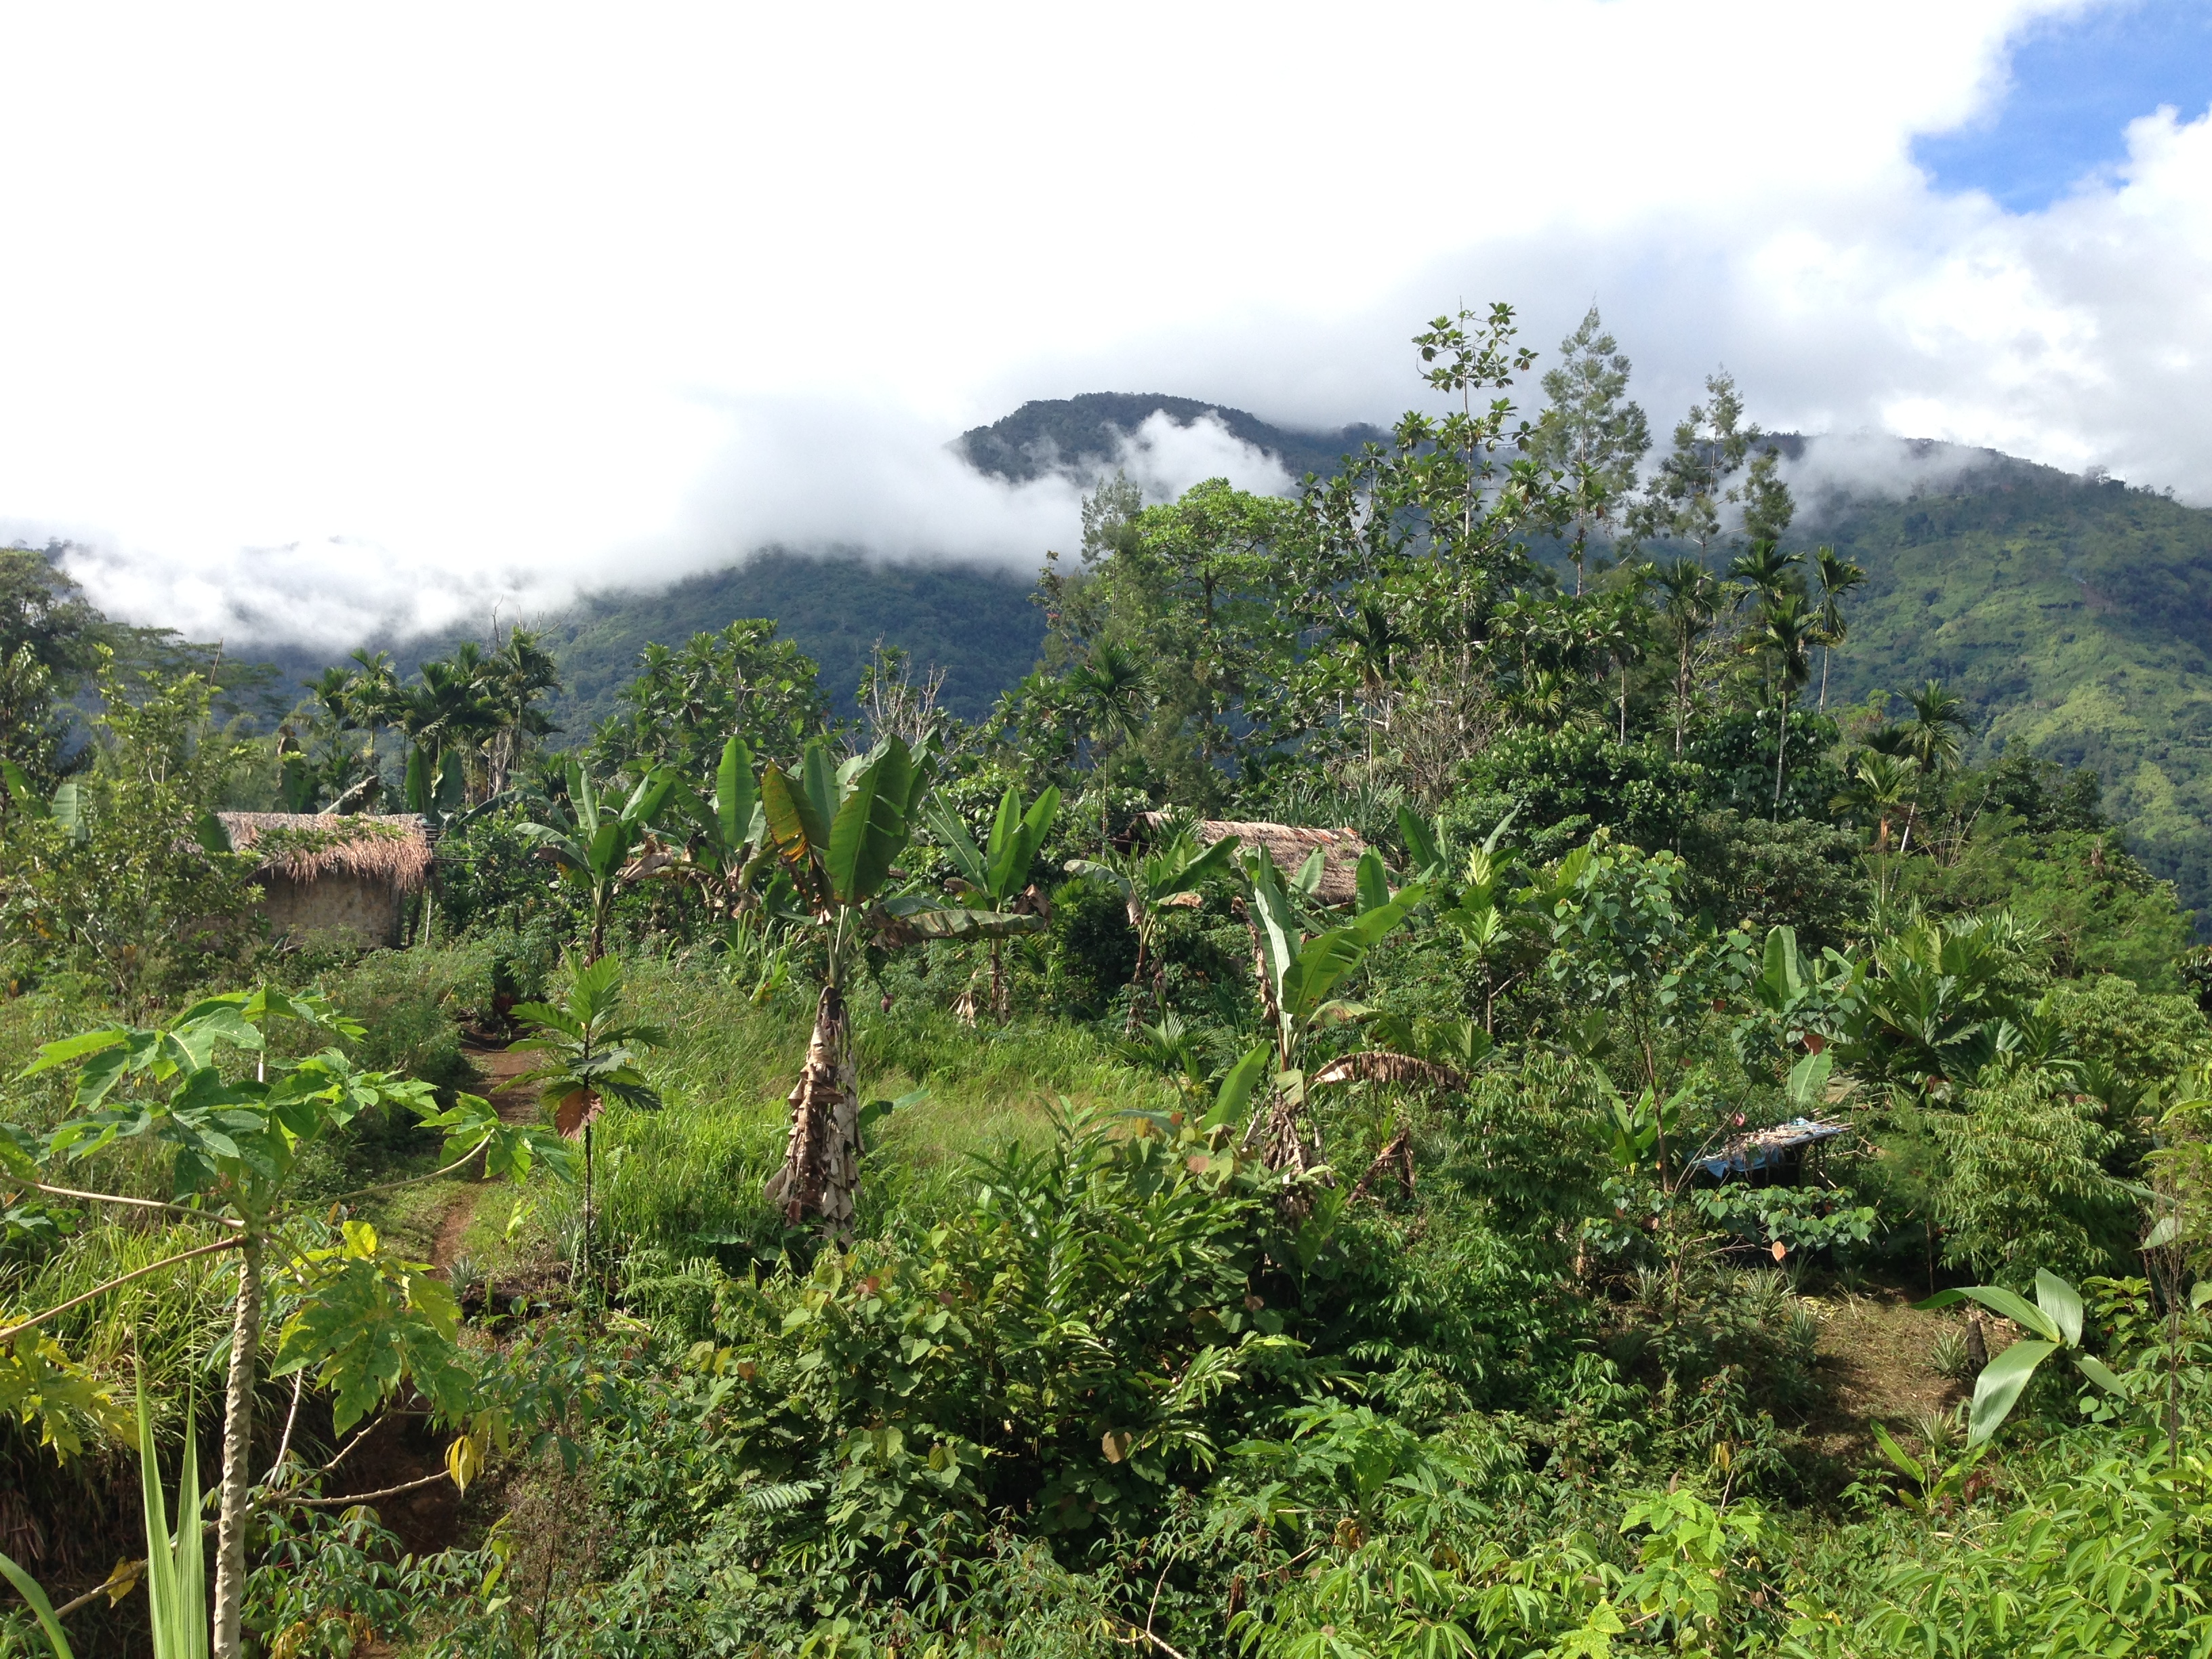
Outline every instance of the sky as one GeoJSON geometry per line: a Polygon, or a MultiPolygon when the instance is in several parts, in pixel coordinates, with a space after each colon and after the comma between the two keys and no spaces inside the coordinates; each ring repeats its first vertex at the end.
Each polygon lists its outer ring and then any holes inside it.
{"type": "MultiPolygon", "coordinates": [[[[1559,0],[1343,8],[1134,3],[1111,11],[1036,7],[17,6],[0,10],[10,115],[0,167],[0,534],[76,544],[69,565],[111,609],[210,638],[295,637],[343,648],[368,634],[546,608],[581,587],[652,585],[775,543],[1035,567],[1043,549],[1074,540],[1076,484],[1054,478],[1015,490],[969,474],[943,445],[1026,400],[1103,389],[1194,396],[1310,427],[1389,418],[1422,397],[1407,337],[1437,312],[1506,299],[1547,353],[1595,301],[1638,365],[1633,390],[1662,429],[1722,364],[1773,428],[1948,439],[2212,498],[2212,2],[1559,0]]],[[[1133,434],[1131,459],[1161,492],[1222,471],[1266,488],[1268,465],[1212,432],[1133,434]]]]}

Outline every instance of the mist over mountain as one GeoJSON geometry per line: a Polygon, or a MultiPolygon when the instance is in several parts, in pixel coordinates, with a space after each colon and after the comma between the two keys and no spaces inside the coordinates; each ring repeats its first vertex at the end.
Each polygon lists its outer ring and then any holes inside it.
{"type": "MultiPolygon", "coordinates": [[[[1972,704],[1978,757],[2016,749],[2098,772],[2114,811],[2153,868],[2180,884],[2185,902],[2212,910],[2212,511],[2113,479],[2078,476],[1986,449],[1871,434],[1814,437],[1776,437],[1800,506],[1791,544],[1829,544],[1868,569],[1868,584],[1850,599],[1850,641],[1830,667],[1831,708],[1942,679],[1972,704]]],[[[647,642],[676,643],[740,617],[767,617],[819,664],[823,686],[838,713],[850,714],[860,672],[878,640],[945,672],[943,705],[972,720],[1034,665],[1046,624],[1028,575],[997,561],[804,554],[775,547],[650,592],[604,591],[536,619],[562,663],[565,688],[555,714],[572,738],[609,714],[647,642]]],[[[1032,403],[952,442],[977,472],[1018,484],[1054,475],[1086,486],[1120,466],[1144,482],[1151,439],[1176,447],[1176,477],[1152,478],[1149,494],[1170,494],[1209,444],[1243,487],[1290,490],[1304,473],[1332,471],[1342,453],[1387,434],[1368,425],[1320,433],[1282,428],[1242,410],[1169,396],[1101,392],[1032,403]]],[[[380,643],[410,669],[473,629],[380,643]]],[[[297,647],[268,652],[289,684],[323,667],[329,655],[297,647]]],[[[1060,550],[1074,550],[1077,527],[1070,518],[1060,550]]]]}

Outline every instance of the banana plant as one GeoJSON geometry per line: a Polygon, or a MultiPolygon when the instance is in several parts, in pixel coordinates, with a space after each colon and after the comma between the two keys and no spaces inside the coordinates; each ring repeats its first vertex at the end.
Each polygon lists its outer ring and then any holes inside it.
{"type": "Polygon", "coordinates": [[[1310,1088],[1352,1081],[1449,1083],[1455,1075],[1445,1068],[1401,1054],[1371,1048],[1340,1057],[1309,1075],[1304,1068],[1306,1049],[1316,1035],[1331,1026],[1365,1018],[1374,1011],[1334,995],[1338,988],[1428,895],[1419,883],[1391,893],[1380,855],[1371,849],[1363,856],[1357,874],[1354,918],[1307,937],[1301,929],[1299,907],[1282,872],[1263,847],[1247,854],[1242,862],[1252,916],[1260,937],[1260,966],[1273,1010],[1271,1036],[1274,1073],[1267,1110],[1255,1113],[1245,1135],[1248,1146],[1256,1141],[1268,1166],[1302,1176],[1320,1167],[1320,1149],[1306,1134],[1306,1101],[1310,1088]]]}
{"type": "Polygon", "coordinates": [[[1072,860],[1065,866],[1070,873],[1108,885],[1123,899],[1126,913],[1138,939],[1138,954],[1131,981],[1133,992],[1126,1030],[1132,1036],[1139,1028],[1148,967],[1158,980],[1156,944],[1166,908],[1172,902],[1195,892],[1208,879],[1228,870],[1238,843],[1234,837],[1224,837],[1203,848],[1188,828],[1176,830],[1163,845],[1103,860],[1072,860]]]}
{"type": "MultiPolygon", "coordinates": [[[[1030,885],[1030,872],[1059,809],[1061,793],[1049,785],[1024,812],[1016,790],[1010,787],[1003,795],[986,846],[979,848],[959,815],[940,793],[931,793],[923,812],[927,829],[955,863],[961,896],[985,910],[1007,912],[1030,885]]],[[[1003,940],[994,938],[990,942],[991,996],[994,1016],[1003,1024],[1010,1013],[1003,959],[1003,940]]]]}
{"type": "Polygon", "coordinates": [[[538,853],[555,865],[563,879],[584,891],[591,916],[586,962],[596,962],[604,954],[606,922],[621,885],[632,878],[630,866],[680,780],[673,771],[659,767],[646,774],[618,810],[609,811],[589,776],[573,760],[567,769],[573,825],[568,830],[532,823],[520,827],[538,847],[538,853]]]}
{"type": "Polygon", "coordinates": [[[697,832],[690,866],[716,907],[731,916],[748,903],[755,878],[769,854],[765,820],[755,781],[752,754],[741,738],[734,735],[726,739],[706,794],[685,784],[678,793],[680,804],[697,832]]]}
{"type": "Polygon", "coordinates": [[[2061,1351],[2068,1353],[2081,1374],[2106,1392],[2124,1395],[2124,1384],[2106,1365],[2082,1350],[2083,1304],[2075,1285],[2040,1268],[2034,1278],[2035,1304],[2002,1286],[1978,1285],[1946,1290],[1916,1304],[1918,1308],[1933,1310],[1969,1299],[2018,1324],[2028,1335],[2003,1350],[1980,1371],[1971,1407],[1968,1446],[1978,1447],[1987,1442],[2006,1419],[2029,1382],[2045,1361],[2061,1351]]]}
{"type": "Polygon", "coordinates": [[[933,938],[994,938],[1042,930],[1043,920],[942,904],[922,894],[892,894],[896,862],[908,846],[929,781],[929,769],[895,735],[866,755],[836,763],[823,741],[809,744],[795,778],[771,762],[761,772],[758,792],[767,841],[799,906],[790,921],[819,929],[826,949],[826,969],[810,1043],[799,1079],[789,1096],[793,1119],[786,1158],[764,1189],[793,1226],[811,1213],[833,1237],[850,1231],[863,1131],[846,992],[868,948],[895,949],[933,938]]]}
{"type": "Polygon", "coordinates": [[[594,1212],[594,1124],[610,1102],[634,1109],[658,1109],[662,1099],[635,1063],[637,1051],[665,1043],[666,1035],[656,1027],[625,1024],[623,1019],[623,974],[620,958],[607,956],[575,971],[568,999],[560,1006],[526,1002],[514,1008],[514,1018],[532,1029],[533,1034],[510,1045],[510,1052],[541,1054],[546,1059],[517,1080],[538,1091],[541,1105],[556,1131],[570,1141],[581,1138],[584,1146],[584,1221],[582,1247],[584,1277],[590,1279],[594,1212]]]}

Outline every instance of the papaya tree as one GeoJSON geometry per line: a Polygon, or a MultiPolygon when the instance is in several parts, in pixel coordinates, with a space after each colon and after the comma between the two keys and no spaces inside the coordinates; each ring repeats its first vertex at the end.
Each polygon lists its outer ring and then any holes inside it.
{"type": "MultiPolygon", "coordinates": [[[[987,843],[980,848],[958,814],[939,793],[929,795],[925,814],[927,829],[955,863],[959,895],[984,911],[1007,913],[1030,885],[1030,872],[1059,809],[1060,793],[1049,785],[1024,811],[1016,790],[1010,787],[1001,799],[987,843]]],[[[993,1012],[1003,1023],[1010,1013],[1003,959],[1003,939],[994,936],[989,944],[993,1012]]]]}
{"type": "Polygon", "coordinates": [[[847,991],[871,949],[896,949],[930,938],[994,938],[1042,930],[1042,919],[941,905],[923,894],[894,894],[895,864],[908,846],[929,781],[929,769],[895,735],[866,755],[838,763],[821,739],[806,746],[795,777],[769,762],[757,784],[764,830],[780,871],[789,880],[797,908],[790,920],[819,931],[826,965],[812,1032],[799,1078],[789,1097],[792,1118],[786,1160],[765,1186],[765,1195],[793,1226],[811,1214],[831,1236],[848,1231],[854,1212],[862,1128],[847,991]]]}
{"type": "Polygon", "coordinates": [[[469,1415],[477,1402],[455,1340],[457,1312],[451,1292],[425,1264],[401,1260],[365,1223],[346,1220],[334,1236],[323,1218],[332,1199],[303,1200],[294,1186],[307,1148],[337,1138],[363,1111],[401,1108],[446,1137],[440,1170],[338,1197],[335,1204],[456,1173],[482,1157],[489,1177],[520,1176],[539,1158],[566,1172],[567,1150],[546,1132],[503,1124],[486,1101],[466,1094],[441,1109],[428,1084],[355,1067],[337,1046],[289,1061],[268,1053],[267,1030],[280,1020],[335,1039],[364,1034],[319,999],[264,988],[207,999],[158,1029],[112,1024],[43,1046],[24,1076],[72,1066],[77,1073],[70,1117],[44,1134],[0,1123],[0,1160],[11,1181],[47,1195],[172,1217],[207,1234],[198,1243],[40,1312],[0,1315],[0,1396],[40,1410],[68,1401],[99,1419],[111,1408],[44,1329],[55,1318],[131,1280],[221,1254],[238,1262],[223,1413],[212,1650],[218,1659],[240,1656],[254,1404],[264,1321],[272,1297],[287,1306],[274,1375],[310,1371],[331,1393],[334,1425],[342,1432],[383,1402],[411,1390],[448,1422],[469,1415]],[[173,1196],[164,1200],[88,1189],[76,1169],[125,1141],[167,1150],[173,1196]]]}

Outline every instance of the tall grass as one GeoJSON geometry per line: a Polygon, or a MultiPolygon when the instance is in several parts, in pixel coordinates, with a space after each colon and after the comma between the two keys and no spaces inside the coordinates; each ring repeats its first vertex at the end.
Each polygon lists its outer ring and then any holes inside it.
{"type": "MultiPolygon", "coordinates": [[[[788,1119],[786,1098],[803,1057],[812,1020],[813,998],[798,987],[762,1008],[710,971],[648,958],[632,965],[629,994],[635,1018],[665,1029],[671,1042],[647,1057],[647,1070],[668,1102],[659,1114],[617,1113],[602,1129],[607,1157],[603,1218],[611,1240],[686,1255],[708,1249],[757,1254],[781,1231],[760,1188],[784,1154],[788,1119]]],[[[1005,1029],[969,1029],[943,1011],[904,1002],[887,1012],[864,1004],[855,1016],[855,1053],[863,1097],[895,1099],[926,1090],[922,1099],[895,1113],[878,1128],[864,1171],[860,1225],[872,1231],[897,1213],[933,1213],[952,1199],[968,1153],[1005,1142],[1042,1139],[1055,1099],[1110,1108],[1163,1108],[1172,1103],[1166,1086],[1120,1066],[1096,1036],[1063,1023],[1018,1020],[1005,1029]]]]}

